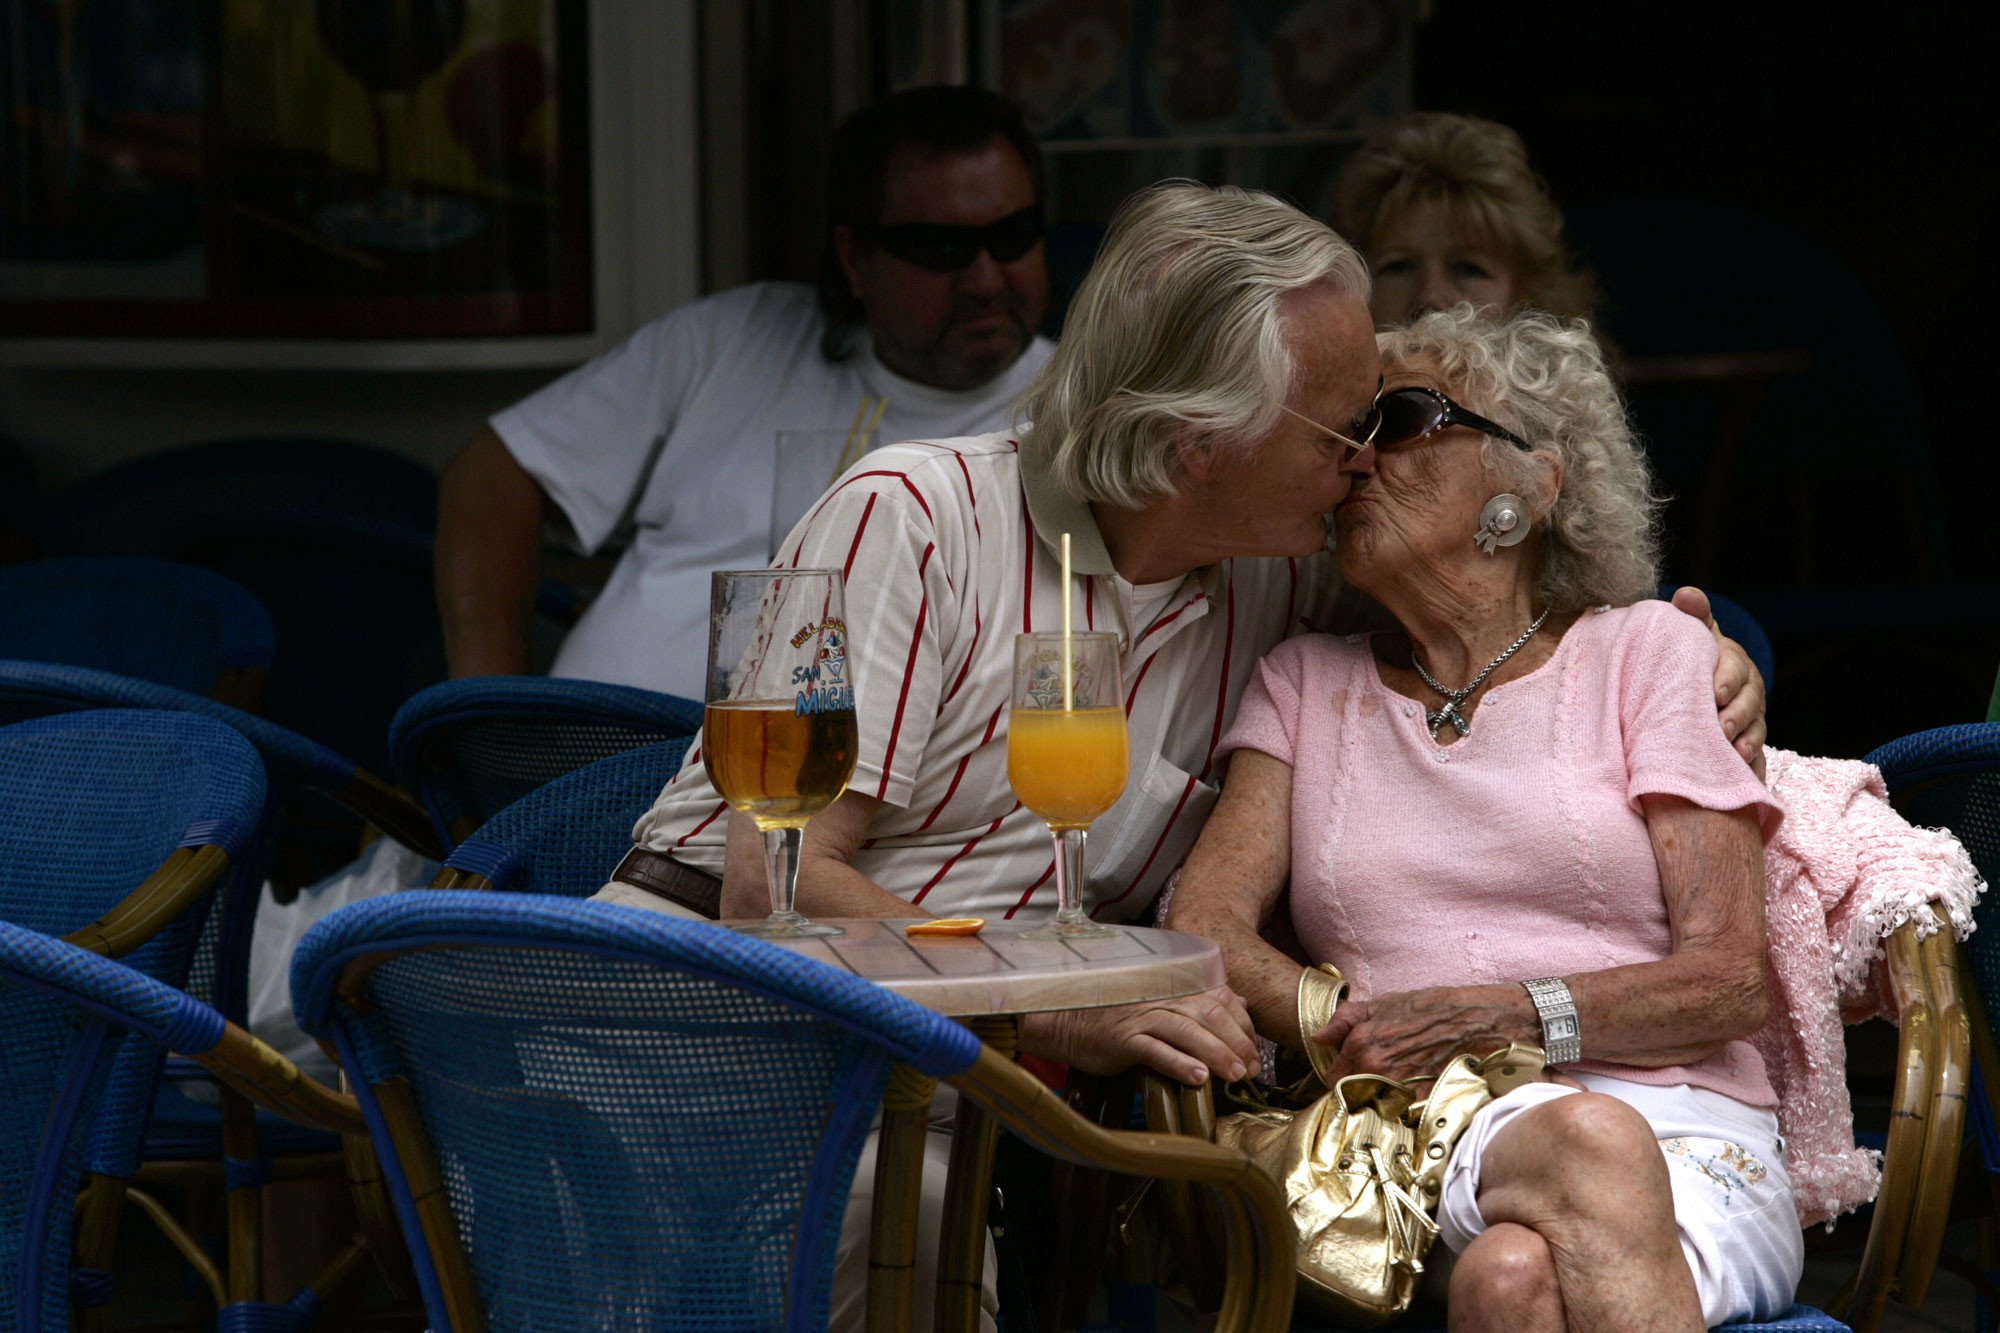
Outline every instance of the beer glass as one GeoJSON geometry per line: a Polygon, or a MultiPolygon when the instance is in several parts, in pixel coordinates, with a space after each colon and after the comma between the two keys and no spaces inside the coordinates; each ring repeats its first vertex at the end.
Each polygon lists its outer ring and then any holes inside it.
{"type": "Polygon", "coordinates": [[[841,928],[808,921],[794,909],[802,831],[812,816],[840,796],[852,776],[858,745],[854,692],[848,669],[842,574],[836,569],[717,571],[712,576],[709,660],[702,742],[703,762],[711,782],[731,807],[753,819],[761,833],[773,913],[763,921],[734,926],[748,934],[789,937],[841,935],[841,928]]]}
{"type": "Polygon", "coordinates": [[[1085,843],[1089,824],[1121,797],[1128,777],[1129,755],[1117,635],[1106,633],[1021,633],[1015,639],[1013,695],[1008,734],[1008,770],[1011,786],[1022,805],[1047,821],[1054,841],[1058,910],[1050,921],[1022,934],[1026,938],[1063,939],[1117,934],[1113,928],[1090,921],[1081,905],[1085,843]]]}

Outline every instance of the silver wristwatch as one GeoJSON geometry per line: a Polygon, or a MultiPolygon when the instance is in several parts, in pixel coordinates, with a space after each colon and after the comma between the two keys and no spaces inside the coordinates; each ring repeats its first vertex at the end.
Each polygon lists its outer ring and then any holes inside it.
{"type": "Polygon", "coordinates": [[[1571,1063],[1581,1058],[1579,1015],[1569,988],[1561,978],[1544,978],[1521,982],[1533,1001],[1540,1020],[1547,1064],[1552,1065],[1571,1063]]]}

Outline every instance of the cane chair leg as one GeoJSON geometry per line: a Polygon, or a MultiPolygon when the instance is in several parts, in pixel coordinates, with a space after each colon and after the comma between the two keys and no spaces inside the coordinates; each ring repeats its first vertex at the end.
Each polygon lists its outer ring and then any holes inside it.
{"type": "Polygon", "coordinates": [[[1936,1016],[1936,1060],[1932,1067],[1930,1109],[1919,1179],[1897,1283],[1897,1299],[1908,1306],[1924,1303],[1941,1248],[1957,1180],[1971,1083],[1969,1014],[1963,1000],[1961,952],[1947,921],[1939,929],[1919,944],[1936,1016]]]}
{"type": "Polygon", "coordinates": [[[908,1333],[912,1325],[922,1172],[924,1167],[928,1117],[935,1090],[935,1080],[906,1065],[894,1066],[885,1093],[876,1153],[866,1314],[868,1333],[908,1333]]]}
{"type": "Polygon", "coordinates": [[[262,1300],[262,1223],[263,1195],[259,1138],[252,1103],[231,1089],[221,1089],[222,1134],[225,1166],[225,1201],[228,1240],[225,1286],[229,1303],[262,1300]],[[232,1166],[239,1179],[228,1179],[232,1166]]]}
{"type": "Polygon", "coordinates": [[[193,1269],[209,1293],[215,1307],[219,1310],[226,1302],[226,1289],[221,1270],[191,1233],[179,1223],[162,1203],[146,1191],[136,1188],[127,1188],[124,1198],[144,1214],[168,1240],[193,1269]]]}
{"type": "Polygon", "coordinates": [[[1938,1065],[1939,1025],[1926,968],[1914,930],[1905,925],[1885,941],[1888,980],[1900,1015],[1897,1066],[1887,1152],[1870,1226],[1858,1270],[1827,1307],[1829,1313],[1846,1322],[1859,1333],[1876,1333],[1899,1272],[1918,1186],[1931,1106],[1931,1079],[1938,1065]]]}
{"type": "Polygon", "coordinates": [[[378,1157],[369,1138],[356,1135],[342,1135],[345,1169],[361,1235],[365,1238],[391,1299],[400,1305],[418,1302],[421,1296],[405,1239],[401,1232],[378,1157]]]}
{"type": "MultiPolygon", "coordinates": [[[[1166,1243],[1196,1311],[1215,1314],[1222,1301],[1223,1275],[1217,1266],[1218,1256],[1204,1238],[1222,1233],[1201,1205],[1211,1201],[1198,1197],[1195,1187],[1186,1182],[1162,1180],[1155,1183],[1152,1191],[1166,1243]]],[[[1140,1076],[1148,1129],[1154,1133],[1185,1135],[1212,1141],[1214,1127],[1213,1104],[1208,1088],[1188,1089],[1148,1071],[1140,1076]]]]}
{"type": "MultiPolygon", "coordinates": [[[[942,1230],[939,1242],[935,1322],[938,1333],[968,1333],[979,1326],[986,1231],[998,1126],[983,1107],[963,1098],[958,1103],[948,1168],[942,1230]]],[[[1004,1015],[973,1018],[968,1024],[985,1045],[1011,1062],[1018,1051],[1019,1018],[1004,1015]]]]}
{"type": "MultiPolygon", "coordinates": [[[[118,1233],[127,1186],[127,1181],[108,1176],[91,1175],[80,1192],[74,1253],[76,1269],[110,1273],[113,1267],[118,1233]]],[[[79,1333],[103,1333],[110,1328],[108,1304],[87,1305],[75,1310],[74,1325],[79,1333]]]]}

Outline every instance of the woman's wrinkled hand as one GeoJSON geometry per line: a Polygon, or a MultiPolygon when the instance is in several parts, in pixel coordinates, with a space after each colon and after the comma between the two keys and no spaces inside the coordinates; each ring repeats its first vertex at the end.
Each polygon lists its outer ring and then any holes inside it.
{"type": "Polygon", "coordinates": [[[1213,1075],[1234,1081],[1259,1066],[1251,1019],[1241,999],[1226,985],[1208,991],[1156,1002],[1083,1010],[1061,1011],[1029,1016],[1023,1034],[1023,1048],[1062,1061],[1088,1074],[1111,1075],[1141,1064],[1189,1086],[1201,1086],[1213,1075]]]}
{"type": "Polygon", "coordinates": [[[1329,1021],[1310,1037],[1335,1051],[1329,1082],[1356,1073],[1377,1074],[1404,1081],[1435,1077],[1453,1057],[1464,1052],[1482,1056],[1511,1042],[1538,1043],[1541,1035],[1532,1002],[1520,986],[1473,986],[1424,989],[1344,1002],[1329,1021]]]}

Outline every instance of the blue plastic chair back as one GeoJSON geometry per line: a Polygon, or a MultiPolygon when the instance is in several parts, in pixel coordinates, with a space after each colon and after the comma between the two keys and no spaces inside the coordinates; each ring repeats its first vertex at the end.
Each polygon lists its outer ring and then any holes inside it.
{"type": "Polygon", "coordinates": [[[201,1053],[213,1048],[225,1029],[222,1017],[181,992],[123,963],[109,960],[24,926],[0,920],[0,1007],[9,1035],[0,1050],[0,1086],[8,1100],[0,1122],[0,1329],[60,1333],[70,1329],[71,1217],[79,1181],[108,1086],[118,1081],[113,1059],[140,1044],[120,1042],[127,1029],[147,1039],[144,1049],[201,1053]]]}
{"type": "Polygon", "coordinates": [[[595,761],[656,742],[693,736],[702,723],[702,705],[687,699],[628,686],[560,678],[491,676],[449,681],[418,692],[399,709],[389,728],[389,748],[399,779],[419,791],[447,848],[468,830],[479,827],[536,788],[595,761]]]}
{"type": "Polygon", "coordinates": [[[632,828],[681,766],[689,741],[685,737],[650,745],[589,764],[520,798],[454,848],[445,865],[485,876],[496,889],[577,898],[588,897],[602,887],[632,844],[632,828]]]}
{"type": "Polygon", "coordinates": [[[253,595],[239,585],[208,570],[164,560],[108,557],[44,560],[0,569],[0,659],[23,659],[87,667],[135,677],[201,695],[210,694],[225,672],[248,668],[270,671],[276,649],[269,617],[253,595]]]}
{"type": "Polygon", "coordinates": [[[248,960],[252,923],[276,822],[287,801],[299,790],[337,790],[355,779],[355,765],[329,749],[272,722],[197,695],[112,673],[34,662],[0,661],[0,723],[88,709],[143,708],[194,714],[224,724],[250,743],[263,763],[266,781],[263,809],[246,854],[234,867],[190,983],[195,994],[240,1020],[247,1010],[248,960]]]}
{"type": "Polygon", "coordinates": [[[381,739],[397,705],[414,690],[443,676],[430,558],[437,495],[435,474],[414,461],[370,445],[313,437],[274,437],[201,443],[156,453],[105,471],[50,497],[37,530],[46,551],[69,555],[152,555],[199,565],[231,578],[252,592],[270,613],[280,650],[267,695],[268,716],[381,772],[388,769],[381,739]]]}
{"type": "MultiPolygon", "coordinates": [[[[238,858],[250,844],[265,794],[262,769],[253,747],[221,723],[183,713],[106,709],[0,726],[0,920],[40,936],[56,938],[89,924],[125,898],[179,847],[216,845],[238,858]]],[[[137,1168],[152,1094],[166,1050],[156,1045],[129,1045],[110,1074],[111,1049],[78,1052],[76,1027],[67,1013],[19,990],[0,992],[0,1137],[0,1260],[16,1255],[29,1214],[16,1210],[33,1192],[35,1148],[51,1113],[51,1082],[69,1081],[69,1097],[89,1100],[74,1143],[62,1150],[72,1192],[77,1169],[124,1177],[137,1168]]],[[[187,977],[207,910],[197,907],[171,922],[123,960],[137,972],[178,987],[187,977]]],[[[68,1204],[63,1202],[60,1227],[35,1248],[37,1264],[57,1263],[48,1245],[62,1250],[52,1300],[68,1301],[68,1204]]]]}
{"type": "Polygon", "coordinates": [[[604,904],[511,894],[438,891],[395,895],[342,908],[307,933],[294,957],[291,988],[302,1027],[337,1043],[367,1115],[412,1249],[435,1330],[449,1330],[434,1263],[415,1220],[404,1163],[389,1140],[371,1085],[405,1078],[446,1187],[485,1320],[493,1328],[612,1326],[686,1330],[825,1329],[836,1239],[857,1157],[893,1061],[942,1077],[969,1068],[980,1048],[967,1029],[880,988],[790,950],[710,925],[604,904]],[[359,959],[375,965],[360,983],[366,1016],[335,995],[345,969],[359,959]]]}

